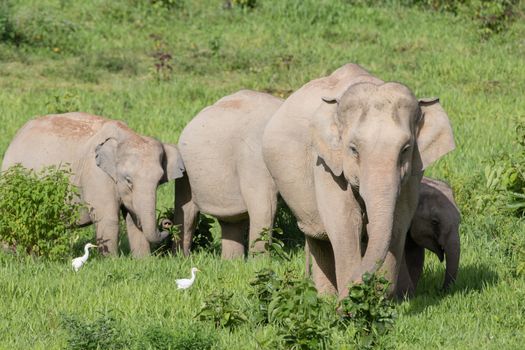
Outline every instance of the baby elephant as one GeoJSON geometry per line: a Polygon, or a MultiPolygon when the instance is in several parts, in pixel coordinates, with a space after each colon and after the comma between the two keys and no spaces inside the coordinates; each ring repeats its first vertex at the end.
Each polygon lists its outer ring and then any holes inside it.
{"type": "Polygon", "coordinates": [[[63,114],[43,116],[29,121],[18,132],[7,149],[2,165],[2,171],[18,162],[27,168],[38,170],[45,166],[70,164],[73,174],[71,182],[80,188],[81,199],[89,209],[81,217],[79,225],[95,224],[97,243],[104,254],[117,254],[118,248],[119,213],[122,212],[126,220],[128,237],[134,257],[148,255],[150,251],[149,243],[162,241],[168,233],[158,231],[156,220],[156,189],[159,184],[175,178],[182,177],[183,167],[181,158],[175,146],[162,143],[154,139],[137,134],[122,122],[108,119],[84,113],[67,113],[63,114]]]}
{"type": "Polygon", "coordinates": [[[405,244],[405,260],[401,267],[396,294],[399,297],[414,295],[424,264],[425,248],[436,254],[442,262],[446,257],[446,269],[443,288],[447,289],[455,281],[459,267],[460,249],[459,227],[460,223],[460,213],[454,199],[452,189],[444,182],[424,177],[421,181],[418,207],[412,220],[405,244]]]}
{"type": "MultiPolygon", "coordinates": [[[[204,109],[185,127],[180,136],[179,147],[185,166],[187,176],[176,181],[175,224],[182,224],[184,254],[188,255],[198,213],[201,212],[215,216],[220,223],[222,234],[222,257],[227,259],[245,256],[245,234],[249,220],[249,239],[250,245],[257,239],[264,228],[272,227],[277,201],[277,189],[265,165],[262,155],[262,135],[267,122],[282,103],[282,100],[267,94],[246,90],[242,90],[234,94],[224,97],[211,106],[204,109]]],[[[255,244],[255,250],[263,250],[263,242],[255,244]]]]}

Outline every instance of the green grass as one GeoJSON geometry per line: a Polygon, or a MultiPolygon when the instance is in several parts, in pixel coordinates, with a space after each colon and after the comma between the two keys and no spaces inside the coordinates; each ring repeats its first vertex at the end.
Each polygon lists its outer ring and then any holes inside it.
{"type": "MultiPolygon", "coordinates": [[[[430,255],[415,299],[399,304],[399,317],[392,332],[384,340],[394,348],[407,349],[435,348],[458,349],[520,349],[525,341],[525,279],[515,273],[516,263],[508,246],[524,232],[525,225],[498,209],[484,210],[474,203],[487,192],[483,172],[487,162],[497,155],[516,152],[513,129],[517,118],[525,116],[525,71],[523,67],[525,26],[522,16],[505,31],[483,40],[476,22],[461,16],[400,6],[371,7],[351,5],[346,1],[261,0],[255,10],[223,10],[222,1],[183,1],[183,7],[169,10],[151,6],[148,1],[128,0],[78,2],[66,0],[10,0],[11,7],[0,8],[0,156],[16,132],[31,117],[45,114],[68,94],[74,97],[70,105],[80,110],[126,121],[134,130],[175,144],[184,125],[202,108],[244,87],[286,96],[308,81],[328,73],[347,62],[359,63],[383,79],[400,81],[411,87],[418,96],[439,96],[451,119],[458,149],[430,168],[427,175],[446,179],[454,187],[463,216],[461,231],[462,253],[459,279],[450,293],[442,294],[439,290],[445,268],[430,255]],[[158,51],[172,54],[171,68],[159,79],[153,54],[158,51]],[[2,18],[8,18],[19,42],[3,34],[2,18]]],[[[250,281],[258,268],[269,265],[282,272],[289,265],[301,272],[304,256],[299,249],[289,264],[255,258],[247,261],[221,261],[218,256],[200,252],[187,259],[180,257],[154,257],[138,261],[125,257],[114,259],[93,258],[77,275],[70,270],[69,262],[21,261],[0,252],[0,349],[51,349],[67,347],[67,333],[61,325],[61,315],[71,315],[90,322],[111,309],[129,339],[138,339],[152,326],[176,331],[190,325],[206,294],[214,290],[233,290],[238,305],[246,305],[250,281]],[[192,265],[203,270],[192,290],[176,291],[174,279],[187,275],[192,265]]],[[[243,326],[233,332],[218,330],[217,348],[248,349],[257,348],[255,336],[266,330],[243,326]]],[[[159,207],[172,206],[173,186],[168,184],[159,188],[159,207]]],[[[94,232],[90,227],[83,235],[94,232]]]]}

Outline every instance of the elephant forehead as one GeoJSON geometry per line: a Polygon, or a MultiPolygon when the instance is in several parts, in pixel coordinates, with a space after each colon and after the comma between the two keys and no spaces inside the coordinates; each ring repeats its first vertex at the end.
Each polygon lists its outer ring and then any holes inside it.
{"type": "Polygon", "coordinates": [[[68,114],[46,116],[35,120],[39,128],[56,135],[63,137],[74,137],[91,136],[97,132],[105,122],[104,118],[84,113],[66,113],[68,114]]]}

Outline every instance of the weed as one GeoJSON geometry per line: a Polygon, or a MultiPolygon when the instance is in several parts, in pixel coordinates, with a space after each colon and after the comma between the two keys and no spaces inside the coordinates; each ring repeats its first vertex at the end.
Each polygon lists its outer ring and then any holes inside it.
{"type": "Polygon", "coordinates": [[[147,328],[140,343],[140,348],[149,348],[159,350],[201,350],[211,349],[216,342],[217,341],[215,332],[199,323],[190,323],[189,325],[179,326],[173,329],[162,325],[157,325],[147,328]]]}
{"type": "Polygon", "coordinates": [[[149,37],[154,40],[154,45],[155,49],[151,56],[154,60],[154,77],[158,82],[171,80],[173,72],[173,57],[166,47],[166,44],[162,37],[158,35],[153,34],[149,37]]]}
{"type": "Polygon", "coordinates": [[[216,328],[227,328],[231,330],[248,321],[247,317],[241,309],[233,304],[232,301],[233,293],[224,291],[219,292],[215,291],[208,295],[205,299],[200,309],[195,317],[202,321],[211,321],[216,328]]]}
{"type": "Polygon", "coordinates": [[[391,329],[396,317],[396,311],[393,302],[387,298],[387,290],[390,283],[383,277],[379,277],[375,274],[365,273],[362,277],[362,283],[353,284],[349,288],[349,296],[341,301],[341,310],[342,316],[341,320],[344,324],[352,326],[351,328],[355,342],[361,348],[373,348],[378,343],[378,338],[391,329]]]}
{"type": "Polygon", "coordinates": [[[78,111],[80,107],[79,98],[77,94],[67,91],[55,94],[50,98],[46,104],[47,114],[57,114],[78,111]]]}
{"type": "MultiPolygon", "coordinates": [[[[267,254],[272,257],[288,261],[290,261],[290,255],[283,250],[284,244],[280,239],[275,236],[275,234],[279,235],[283,235],[283,231],[279,228],[275,228],[271,229],[264,227],[259,237],[252,242],[252,247],[259,242],[264,242],[264,247],[265,251],[263,254],[267,254]]],[[[262,253],[253,253],[256,254],[260,254],[262,253]]]]}
{"type": "Polygon", "coordinates": [[[72,174],[67,168],[47,167],[38,172],[24,168],[20,165],[15,165],[0,175],[0,240],[15,248],[17,252],[23,252],[53,259],[63,258],[69,254],[72,243],[72,228],[78,218],[81,205],[77,202],[79,193],[77,188],[70,184],[69,178],[72,174]]]}
{"type": "Polygon", "coordinates": [[[106,349],[111,350],[124,349],[128,348],[130,340],[124,337],[121,327],[117,320],[111,312],[101,313],[97,319],[91,322],[81,320],[77,315],[62,315],[61,325],[68,333],[67,344],[68,342],[68,349],[75,350],[91,350],[106,349]]]}

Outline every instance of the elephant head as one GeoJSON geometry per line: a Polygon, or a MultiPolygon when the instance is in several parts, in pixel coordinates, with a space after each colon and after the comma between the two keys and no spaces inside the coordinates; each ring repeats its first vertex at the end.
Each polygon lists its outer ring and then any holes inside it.
{"type": "MultiPolygon", "coordinates": [[[[418,100],[406,86],[392,82],[385,83],[377,79],[370,79],[350,85],[339,98],[325,98],[315,113],[311,126],[314,149],[327,170],[332,172],[335,177],[342,177],[354,190],[349,193],[355,193],[362,201],[367,220],[368,245],[360,266],[353,279],[358,281],[364,272],[374,272],[383,264],[392,241],[396,207],[401,193],[407,183],[418,183],[425,168],[455,147],[451,127],[447,116],[437,99],[418,100]]],[[[414,210],[417,199],[417,189],[414,201],[414,210]]]]}
{"type": "MultiPolygon", "coordinates": [[[[409,234],[413,241],[419,246],[428,249],[436,254],[442,262],[446,257],[446,271],[443,286],[444,289],[448,288],[456,279],[458,270],[460,254],[460,246],[459,227],[461,218],[459,210],[455,203],[452,190],[448,185],[440,181],[423,178],[420,189],[420,196],[418,206],[413,218],[409,234]]],[[[413,283],[418,284],[416,279],[413,283]]]]}
{"type": "Polygon", "coordinates": [[[146,239],[153,244],[159,242],[168,236],[168,231],[158,232],[156,218],[156,190],[158,185],[172,179],[183,177],[184,166],[176,146],[162,143],[152,138],[141,136],[135,133],[124,124],[120,122],[112,122],[106,125],[99,136],[95,149],[95,155],[96,165],[101,169],[114,181],[121,203],[130,214],[136,227],[142,231],[146,239]]]}

